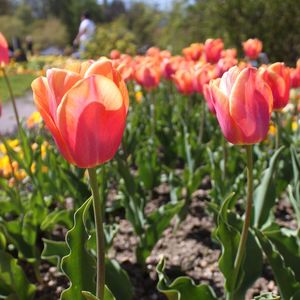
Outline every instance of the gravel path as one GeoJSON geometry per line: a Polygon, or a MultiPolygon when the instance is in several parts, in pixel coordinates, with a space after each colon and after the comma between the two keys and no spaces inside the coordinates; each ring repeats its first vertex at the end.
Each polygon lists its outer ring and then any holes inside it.
{"type": "MultiPolygon", "coordinates": [[[[15,130],[17,125],[16,122],[11,102],[8,102],[2,106],[2,114],[0,118],[0,134],[10,134],[15,130]]],[[[16,98],[18,112],[21,120],[22,120],[26,121],[27,117],[29,117],[30,116],[32,112],[36,111],[36,109],[33,101],[32,92],[28,91],[24,96],[16,98]]]]}

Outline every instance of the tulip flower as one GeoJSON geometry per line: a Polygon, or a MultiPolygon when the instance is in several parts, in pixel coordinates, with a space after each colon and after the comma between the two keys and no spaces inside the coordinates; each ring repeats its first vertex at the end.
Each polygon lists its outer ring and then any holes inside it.
{"type": "Polygon", "coordinates": [[[141,62],[143,63],[137,65],[135,69],[135,78],[138,83],[144,87],[148,91],[158,86],[160,82],[160,67],[154,62],[141,62]]]}
{"type": "Polygon", "coordinates": [[[237,67],[233,67],[223,74],[222,78],[211,81],[209,87],[215,112],[222,131],[226,139],[233,144],[254,144],[263,140],[268,132],[273,103],[272,91],[268,85],[257,72],[257,69],[250,67],[241,70],[237,67]]]}
{"type": "Polygon", "coordinates": [[[194,74],[193,81],[194,90],[198,93],[201,94],[203,94],[203,86],[208,83],[209,83],[210,80],[216,78],[216,70],[214,65],[208,64],[206,64],[196,69],[194,74]]]}
{"type": "Polygon", "coordinates": [[[290,69],[290,73],[291,87],[294,88],[299,88],[300,86],[300,68],[298,67],[296,68],[292,68],[290,69]]]}
{"type": "Polygon", "coordinates": [[[181,69],[176,72],[176,73],[172,75],[172,78],[176,86],[177,90],[181,93],[185,95],[189,95],[193,93],[194,92],[193,81],[193,75],[191,71],[186,69],[181,69]]]}
{"type": "Polygon", "coordinates": [[[2,33],[0,31],[0,66],[2,63],[7,64],[9,63],[9,58],[8,45],[6,40],[2,33]]]}
{"type": "Polygon", "coordinates": [[[115,59],[119,59],[121,55],[121,54],[118,50],[114,49],[110,52],[110,58],[114,60],[115,59]]]}
{"type": "Polygon", "coordinates": [[[204,45],[200,43],[193,43],[188,47],[183,49],[182,52],[186,59],[191,60],[198,61],[200,58],[201,57],[204,45]]]}
{"type": "Polygon", "coordinates": [[[92,61],[70,65],[68,69],[51,69],[47,71],[47,76],[38,78],[33,81],[32,86],[35,103],[47,126],[51,132],[60,151],[66,160],[82,168],[91,168],[104,163],[112,158],[115,154],[120,144],[125,126],[125,122],[129,103],[127,88],[119,72],[112,67],[111,61],[104,59],[92,63],[92,61]]]}
{"type": "Polygon", "coordinates": [[[273,94],[273,110],[280,110],[284,108],[287,104],[289,100],[290,84],[290,74],[289,69],[285,67],[284,63],[275,63],[267,67],[261,67],[259,71],[263,79],[267,82],[271,89],[273,94]]]}
{"type": "Polygon", "coordinates": [[[258,39],[248,39],[248,40],[242,43],[245,55],[249,58],[253,60],[256,60],[261,52],[263,47],[262,42],[258,39]]]}
{"type": "Polygon", "coordinates": [[[216,115],[215,107],[214,106],[214,102],[210,87],[209,88],[209,84],[205,84],[203,87],[203,95],[205,100],[206,100],[209,110],[212,114],[216,115]]]}
{"type": "Polygon", "coordinates": [[[171,79],[173,74],[179,69],[180,64],[183,59],[181,56],[174,56],[172,57],[163,59],[160,65],[161,73],[163,77],[169,80],[171,79]]]}
{"type": "Polygon", "coordinates": [[[204,49],[205,55],[207,62],[212,63],[217,63],[221,56],[224,46],[224,44],[222,40],[220,39],[207,39],[204,45],[204,49]]]}

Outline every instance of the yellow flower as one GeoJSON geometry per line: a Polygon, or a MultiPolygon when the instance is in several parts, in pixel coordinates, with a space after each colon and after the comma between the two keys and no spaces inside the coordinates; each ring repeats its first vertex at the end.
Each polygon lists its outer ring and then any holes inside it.
{"type": "Polygon", "coordinates": [[[35,111],[37,112],[33,112],[27,119],[27,127],[30,128],[31,128],[41,123],[42,122],[42,118],[39,112],[35,111]]]}
{"type": "Polygon", "coordinates": [[[272,123],[269,127],[269,134],[275,136],[276,132],[276,128],[272,123]]]}
{"type": "Polygon", "coordinates": [[[141,102],[143,98],[143,93],[141,91],[137,91],[135,94],[135,99],[137,103],[141,103],[141,102]]]}
{"type": "MultiPolygon", "coordinates": [[[[11,140],[7,140],[7,144],[17,152],[19,152],[21,148],[19,146],[19,140],[17,139],[9,139],[11,140]]],[[[4,143],[0,144],[0,152],[4,154],[7,154],[7,150],[4,144],[2,144],[4,143]]]]}
{"type": "Polygon", "coordinates": [[[298,127],[298,123],[295,121],[293,121],[292,124],[292,131],[295,132],[297,131],[298,127]]]}
{"type": "Polygon", "coordinates": [[[41,146],[41,155],[42,159],[45,159],[47,152],[47,148],[49,147],[49,143],[46,141],[45,140],[41,146]]]}

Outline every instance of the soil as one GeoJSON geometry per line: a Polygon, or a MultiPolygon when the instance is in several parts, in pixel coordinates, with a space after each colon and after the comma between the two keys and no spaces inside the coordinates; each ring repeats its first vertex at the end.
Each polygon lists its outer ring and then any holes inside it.
{"type": "MultiPolygon", "coordinates": [[[[220,246],[211,238],[212,230],[215,226],[212,216],[207,213],[206,207],[208,199],[208,178],[206,178],[201,188],[194,193],[187,217],[176,229],[174,220],[165,231],[148,258],[146,271],[136,262],[135,249],[138,242],[131,225],[125,218],[123,213],[115,217],[120,229],[114,240],[113,246],[109,253],[109,257],[117,259],[122,266],[128,273],[134,289],[134,300],[166,300],[165,296],[156,290],[157,276],[155,269],[161,257],[164,256],[166,260],[166,272],[170,279],[174,279],[180,276],[189,276],[194,279],[195,283],[207,283],[212,286],[217,296],[221,298],[224,292],[224,282],[223,277],[218,268],[218,260],[220,253],[220,246]]],[[[35,300],[54,300],[59,299],[60,292],[68,286],[68,279],[45,261],[41,265],[42,283],[38,284],[38,291],[35,300]]],[[[263,269],[262,277],[258,279],[246,295],[246,299],[251,299],[262,292],[272,292],[278,295],[278,289],[275,284],[271,269],[266,264],[263,269]]],[[[283,199],[277,204],[276,215],[281,224],[293,228],[294,224],[290,218],[291,214],[289,202],[283,199]]],[[[150,212],[169,199],[169,191],[167,185],[163,185],[154,191],[154,199],[146,206],[146,211],[150,212]]],[[[63,238],[64,231],[60,230],[55,233],[57,239],[63,238]]]]}

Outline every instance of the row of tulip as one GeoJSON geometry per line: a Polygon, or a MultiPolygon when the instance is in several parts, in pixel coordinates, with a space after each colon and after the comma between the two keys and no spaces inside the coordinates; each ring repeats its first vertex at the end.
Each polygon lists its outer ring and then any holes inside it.
{"type": "MultiPolygon", "coordinates": [[[[49,69],[44,77],[36,78],[32,84],[34,101],[61,154],[68,163],[64,162],[53,147],[47,143],[48,133],[42,126],[26,132],[16,114],[21,155],[15,145],[2,138],[3,151],[11,165],[9,174],[18,181],[12,185],[11,181],[1,180],[5,197],[0,221],[1,255],[11,262],[18,261],[7,250],[11,244],[17,249],[17,257],[32,263],[37,276],[41,256],[48,259],[54,256],[59,257],[58,265],[70,280],[71,286],[62,293],[61,299],[130,299],[132,295],[122,294],[121,289],[106,279],[105,270],[109,267],[104,256],[113,239],[109,225],[104,226],[105,193],[115,180],[115,187],[120,190],[121,205],[140,240],[136,253],[138,262],[143,265],[155,244],[175,215],[178,223],[185,218],[194,191],[198,188],[204,175],[209,174],[213,184],[209,209],[216,219],[216,227],[213,236],[223,248],[218,265],[225,278],[225,295],[228,300],[242,299],[249,286],[261,275],[264,252],[272,268],[283,299],[296,300],[300,293],[298,264],[300,260],[297,230],[283,230],[274,222],[272,210],[280,194],[287,189],[299,223],[299,183],[300,165],[297,150],[300,141],[298,127],[297,96],[292,110],[282,113],[289,101],[291,85],[296,88],[300,68],[289,69],[282,62],[258,68],[250,66],[251,61],[238,62],[235,49],[225,49],[222,40],[209,39],[204,44],[196,43],[183,50],[183,56],[172,56],[170,52],[151,47],[144,56],[131,57],[113,50],[110,60],[103,58],[93,61],[67,63],[63,69],[49,69]],[[171,201],[149,216],[145,212],[146,202],[151,200],[151,192],[161,182],[162,175],[168,175],[168,184],[173,187],[171,201]],[[39,231],[50,232],[57,222],[69,229],[65,242],[56,243],[45,238],[43,254],[36,245],[39,231]],[[51,211],[54,197],[63,202],[68,193],[77,200],[73,226],[70,212],[65,210],[51,211]],[[247,194],[244,217],[235,210],[236,201],[245,196],[243,152],[232,144],[245,145],[247,172],[247,194]],[[273,110],[276,117],[276,138],[267,139],[273,110]],[[14,164],[15,161],[27,176],[20,182],[14,164]],[[87,176],[93,196],[83,203],[80,198],[88,195],[87,176]],[[221,144],[221,134],[215,129],[216,119],[226,140],[221,144]],[[183,164],[180,175],[176,175],[176,167],[181,160],[183,164]],[[95,218],[90,220],[88,209],[92,204],[95,218]],[[129,95],[137,99],[129,107],[129,95]],[[18,216],[17,223],[10,219],[12,213],[18,216]],[[285,150],[281,145],[289,145],[290,152],[285,150]],[[255,160],[253,163],[253,144],[263,144],[254,146],[255,160]],[[124,133],[122,148],[117,152],[124,133]],[[173,81],[179,93],[173,91],[173,81]],[[203,104],[205,99],[211,114],[203,104]],[[265,164],[271,152],[270,164],[265,164]],[[22,189],[31,192],[24,196],[22,189]],[[116,161],[109,162],[117,154],[116,161]],[[252,250],[256,255],[254,264],[252,250]],[[91,256],[98,258],[96,264],[91,256]],[[293,175],[289,171],[293,165],[293,175]]],[[[170,284],[165,274],[163,260],[157,267],[159,278],[158,289],[170,299],[218,299],[209,285],[197,285],[189,278],[183,277],[170,284]]],[[[4,296],[15,295],[21,299],[31,299],[34,294],[34,287],[25,280],[21,268],[11,266],[12,272],[22,278],[22,288],[17,288],[5,277],[6,289],[0,287],[0,294],[4,296]]],[[[249,40],[242,45],[249,59],[256,60],[263,47],[259,40],[249,40]]],[[[1,42],[0,61],[7,64],[6,45],[1,42]]],[[[128,279],[124,274],[122,283],[130,290],[128,279]]],[[[272,300],[278,296],[268,295],[272,300]]]]}

